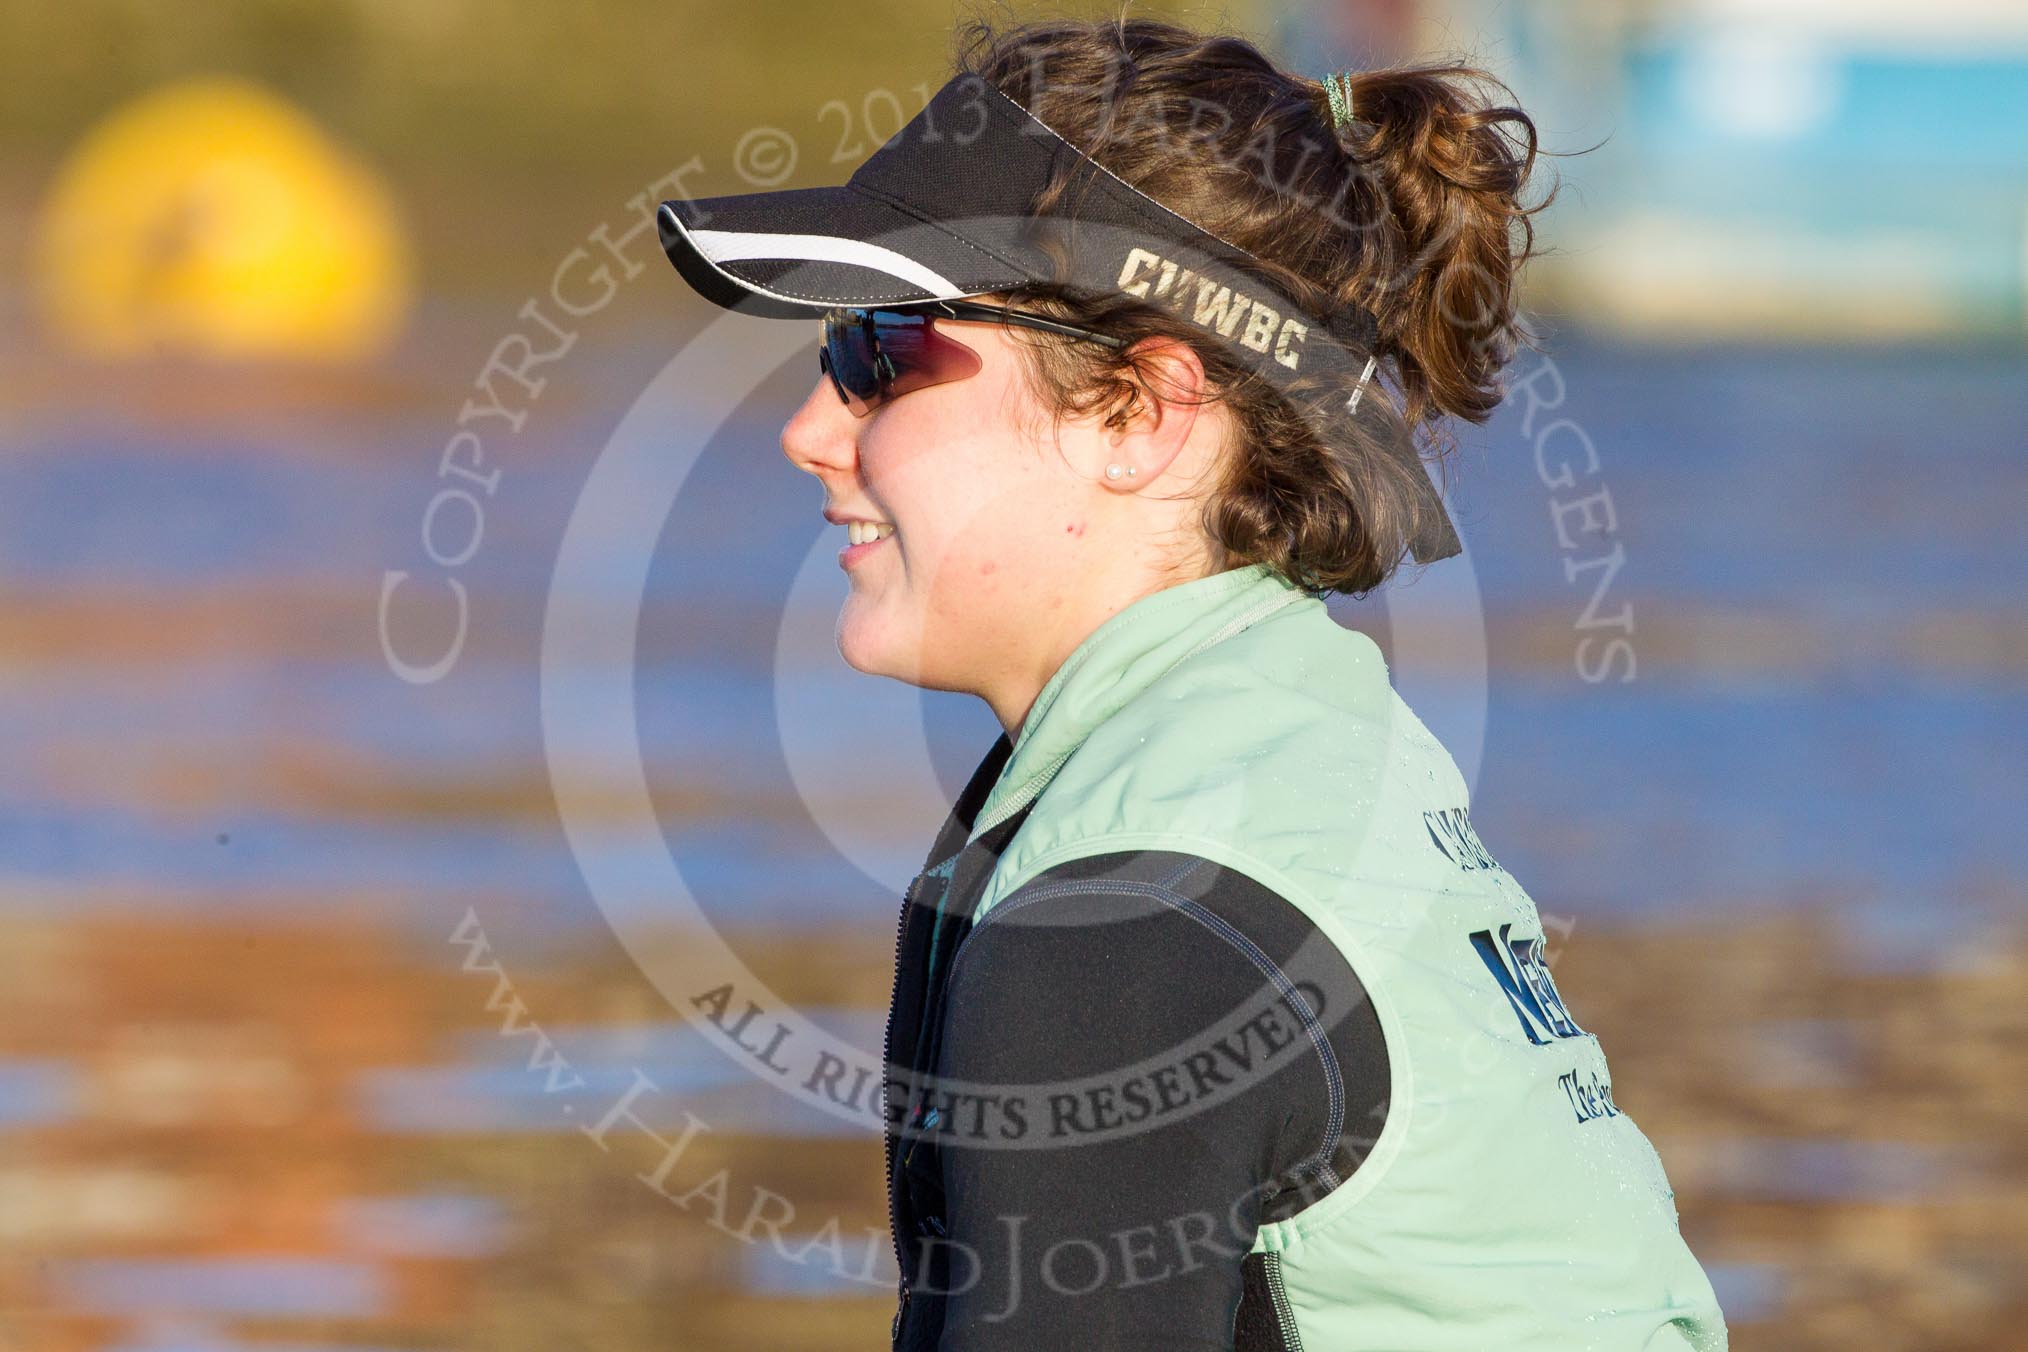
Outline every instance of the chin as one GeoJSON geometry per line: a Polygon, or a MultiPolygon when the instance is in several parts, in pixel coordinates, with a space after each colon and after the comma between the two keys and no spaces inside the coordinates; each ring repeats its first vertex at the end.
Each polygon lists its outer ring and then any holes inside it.
{"type": "Polygon", "coordinates": [[[864,674],[901,676],[891,636],[877,615],[869,614],[863,598],[849,597],[838,615],[834,637],[839,654],[849,667],[864,674]]]}
{"type": "Polygon", "coordinates": [[[855,595],[848,597],[838,616],[834,637],[839,654],[849,667],[866,675],[884,676],[919,688],[954,689],[931,678],[937,673],[924,671],[921,623],[906,614],[897,617],[873,599],[855,595]]]}

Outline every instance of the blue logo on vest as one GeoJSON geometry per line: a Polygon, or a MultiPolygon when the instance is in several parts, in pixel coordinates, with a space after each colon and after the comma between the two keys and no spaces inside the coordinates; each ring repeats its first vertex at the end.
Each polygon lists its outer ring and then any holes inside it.
{"type": "Polygon", "coordinates": [[[1536,1045],[1549,1045],[1550,1039],[1591,1036],[1572,1019],[1554,984],[1543,956],[1544,941],[1541,936],[1510,938],[1511,924],[1500,926],[1497,939],[1487,929],[1472,933],[1469,939],[1503,991],[1524,1032],[1536,1045]]]}
{"type": "Polygon", "coordinates": [[[1442,854],[1466,872],[1484,870],[1505,872],[1486,849],[1469,821],[1466,808],[1458,807],[1439,811],[1424,812],[1423,818],[1431,841],[1442,854]]]}

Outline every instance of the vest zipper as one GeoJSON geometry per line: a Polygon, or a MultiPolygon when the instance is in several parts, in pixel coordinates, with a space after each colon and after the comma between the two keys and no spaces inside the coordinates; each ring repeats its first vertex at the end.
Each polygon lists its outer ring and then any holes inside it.
{"type": "MultiPolygon", "coordinates": [[[[901,1322],[909,1300],[910,1292],[901,1235],[899,1194],[895,1177],[895,1136],[890,1124],[888,1087],[892,1065],[892,1018],[883,1034],[882,1075],[879,1091],[883,1131],[891,1238],[896,1259],[900,1294],[898,1306],[891,1329],[891,1342],[898,1339],[901,1322]]],[[[918,874],[905,891],[897,924],[894,964],[897,984],[900,980],[906,921],[924,874],[918,874]]]]}
{"type": "Polygon", "coordinates": [[[1284,1352],[1303,1352],[1292,1307],[1287,1296],[1281,1269],[1281,1258],[1279,1252],[1268,1252],[1263,1255],[1263,1265],[1270,1289],[1271,1303],[1281,1332],[1284,1352]]]}

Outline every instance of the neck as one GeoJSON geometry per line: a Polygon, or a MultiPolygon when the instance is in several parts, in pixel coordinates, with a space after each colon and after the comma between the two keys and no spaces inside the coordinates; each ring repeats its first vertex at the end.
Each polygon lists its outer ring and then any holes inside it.
{"type": "Polygon", "coordinates": [[[1040,650],[1034,662],[1009,662],[1003,665],[1004,680],[975,691],[988,704],[1011,741],[1017,741],[1037,697],[1055,673],[1086,638],[1110,618],[1139,599],[1211,571],[1207,565],[1192,573],[1182,574],[1141,569],[1128,584],[1089,591],[1087,604],[1076,612],[1076,620],[1061,627],[1040,650]]]}

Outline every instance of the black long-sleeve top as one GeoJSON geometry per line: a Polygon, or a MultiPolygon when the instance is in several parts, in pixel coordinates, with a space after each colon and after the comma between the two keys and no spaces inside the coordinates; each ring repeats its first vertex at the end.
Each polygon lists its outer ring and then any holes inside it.
{"type": "MultiPolygon", "coordinates": [[[[921,1039],[893,1049],[934,1076],[917,1082],[907,1100],[923,1130],[895,1136],[896,1216],[907,1293],[896,1323],[896,1346],[953,1351],[1282,1348],[1265,1266],[1246,1256],[1260,1224],[1289,1216],[1349,1177],[1378,1135],[1387,1110],[1388,1060],[1378,1021],[1350,964],[1294,904],[1240,872],[1184,853],[1141,851],[1099,854],[1049,868],[973,922],[967,911],[1016,821],[972,845],[984,857],[960,861],[924,932],[936,941],[902,942],[897,1007],[924,1010],[921,1039]],[[900,995],[929,973],[920,1003],[900,995]]],[[[970,829],[962,797],[957,829],[970,829]]]]}

